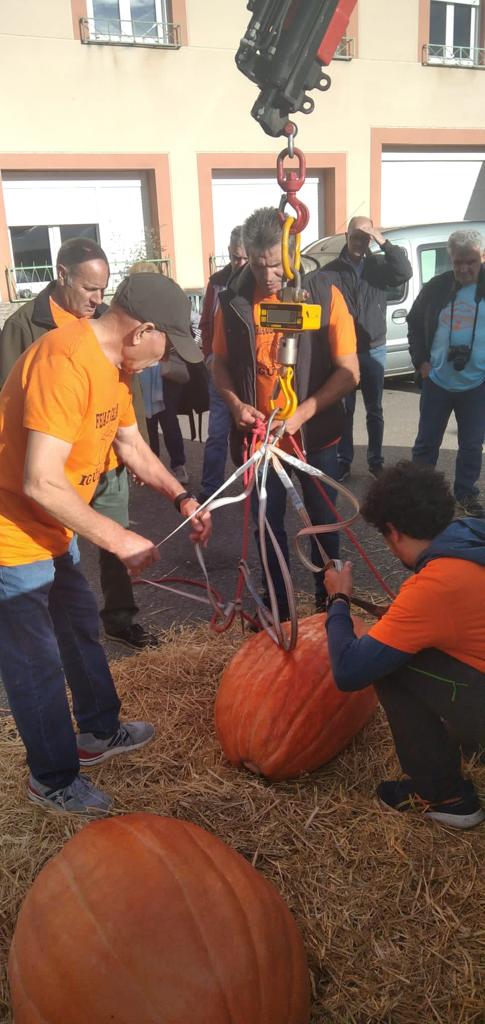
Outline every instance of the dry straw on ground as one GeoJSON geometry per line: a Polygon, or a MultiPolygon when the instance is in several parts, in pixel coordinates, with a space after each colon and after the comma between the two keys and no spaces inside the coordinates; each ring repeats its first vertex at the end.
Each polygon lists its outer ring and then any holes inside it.
{"type": "MultiPolygon", "coordinates": [[[[158,726],[155,743],[123,760],[115,759],[92,771],[93,780],[115,796],[117,813],[141,810],[186,818],[209,830],[233,846],[277,885],[299,922],[307,948],[313,986],[313,1024],[485,1024],[485,1000],[482,971],[485,967],[485,929],[484,922],[485,826],[463,835],[416,818],[382,812],[372,796],[378,780],[395,775],[397,768],[387,724],[380,713],[344,754],[315,774],[293,782],[270,785],[226,764],[212,728],[214,697],[220,671],[240,642],[239,632],[213,639],[204,628],[172,632],[160,650],[120,661],[113,666],[127,717],[146,717],[158,726]]],[[[19,903],[42,866],[83,823],[79,820],[46,815],[26,801],[23,750],[10,717],[0,720],[0,762],[2,770],[1,835],[1,954],[4,963],[19,903]]],[[[10,1021],[5,974],[0,1003],[0,1021],[10,1021]]],[[[473,778],[485,798],[485,768],[471,767],[473,778]]]]}

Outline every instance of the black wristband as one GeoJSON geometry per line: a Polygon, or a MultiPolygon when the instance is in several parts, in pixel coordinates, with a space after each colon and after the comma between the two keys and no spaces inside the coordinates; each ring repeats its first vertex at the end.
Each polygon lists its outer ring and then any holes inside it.
{"type": "Polygon", "coordinates": [[[198,501],[195,497],[187,491],[183,491],[172,500],[179,514],[181,514],[181,505],[184,501],[188,499],[198,501]]]}
{"type": "Polygon", "coordinates": [[[335,601],[339,600],[343,600],[346,604],[350,610],[350,601],[349,596],[345,594],[340,592],[327,596],[327,601],[326,606],[328,610],[335,601]]]}

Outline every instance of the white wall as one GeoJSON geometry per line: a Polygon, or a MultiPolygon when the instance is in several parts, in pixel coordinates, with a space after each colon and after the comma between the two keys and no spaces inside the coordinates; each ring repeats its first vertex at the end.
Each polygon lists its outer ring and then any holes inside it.
{"type": "Polygon", "coordinates": [[[409,152],[405,154],[401,152],[384,153],[382,167],[382,224],[390,227],[395,225],[458,221],[464,219],[485,159],[485,153],[470,152],[466,153],[434,152],[418,153],[409,152]]]}
{"type": "MultiPolygon", "coordinates": [[[[219,256],[226,254],[230,233],[233,227],[242,223],[255,209],[266,206],[279,206],[282,193],[276,181],[274,172],[270,172],[265,177],[242,177],[237,176],[223,177],[213,176],[212,192],[214,219],[215,254],[219,256]]],[[[318,178],[307,178],[303,187],[298,193],[298,197],[308,206],[310,213],[310,224],[302,234],[302,247],[312,241],[319,232],[319,209],[323,209],[322,185],[318,178]]],[[[295,214],[288,204],[285,211],[290,216],[295,214]]]]}

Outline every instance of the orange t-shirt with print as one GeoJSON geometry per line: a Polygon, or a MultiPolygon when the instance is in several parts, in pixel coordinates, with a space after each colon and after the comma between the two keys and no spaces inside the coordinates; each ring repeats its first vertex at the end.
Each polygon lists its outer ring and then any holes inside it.
{"type": "Polygon", "coordinates": [[[66,326],[49,332],[28,348],[14,366],[0,395],[0,565],[19,565],[58,556],[67,550],[73,533],[23,493],[24,464],[29,430],[35,430],[69,443],[72,447],[64,468],[67,479],[86,503],[90,502],[100,476],[105,470],[106,460],[119,426],[132,426],[135,422],[128,376],[121,373],[105,356],[87,320],[74,318],[66,326]]]}
{"type": "MultiPolygon", "coordinates": [[[[64,309],[56,303],[54,299],[50,295],[49,300],[50,308],[52,317],[57,327],[60,328],[79,319],[75,315],[64,309]]],[[[113,448],[111,448],[107,456],[105,468],[106,472],[116,468],[121,464],[113,448]]]]}
{"type": "MultiPolygon", "coordinates": [[[[255,330],[256,360],[256,408],[268,418],[272,410],[270,403],[272,399],[280,368],[276,360],[278,345],[283,333],[260,326],[260,303],[277,303],[281,300],[275,295],[265,297],[261,291],[256,289],[253,304],[253,321],[255,330]]],[[[328,335],[332,362],[339,358],[356,352],[356,341],[354,324],[343,297],[336,287],[331,286],[331,297],[329,314],[328,335]]],[[[222,308],[218,308],[215,318],[213,340],[213,352],[226,361],[228,356],[222,308]]],[[[293,454],[293,449],[289,437],[284,435],[278,444],[293,454]]],[[[281,391],[276,400],[278,407],[282,408],[286,401],[281,391]]],[[[301,441],[298,433],[294,439],[301,448],[301,441]]]]}

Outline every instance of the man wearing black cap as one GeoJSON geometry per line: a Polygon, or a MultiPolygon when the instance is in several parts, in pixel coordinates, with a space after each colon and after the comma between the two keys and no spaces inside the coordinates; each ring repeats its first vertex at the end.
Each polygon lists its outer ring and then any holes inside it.
{"type": "MultiPolygon", "coordinates": [[[[61,244],[56,261],[56,278],[32,299],[19,307],[5,322],[0,333],[0,387],[3,385],[15,362],[30,345],[46,333],[74,320],[87,317],[98,319],[108,308],[103,301],[110,274],[108,259],[102,248],[90,238],[74,237],[61,244]]],[[[158,645],[157,637],[135,621],[138,610],[130,577],[125,567],[116,556],[100,547],[99,551],[100,584],[103,597],[103,607],[100,612],[106,636],[110,639],[137,650],[158,645]]],[[[127,469],[119,462],[113,450],[109,454],[105,470],[101,475],[91,503],[95,510],[124,526],[129,524],[129,490],[127,469]]],[[[132,397],[138,424],[147,442],[145,413],[140,384],[133,380],[132,397]]]]}
{"type": "MultiPolygon", "coordinates": [[[[143,482],[174,502],[181,515],[190,517],[199,505],[152,453],[136,427],[129,384],[130,375],[167,357],[171,346],[188,362],[198,362],[202,357],[190,334],[190,303],[176,283],[155,273],[126,278],[119,287],[107,312],[97,320],[78,319],[36,341],[16,363],[0,395],[0,644],[0,669],[14,718],[26,748],[30,774],[28,796],[36,804],[56,811],[87,814],[108,812],[112,800],[78,772],[113,755],[135,750],[151,740],[154,729],[148,722],[119,722],[120,704],[98,634],[97,603],[79,569],[75,533],[115,554],[133,575],[159,559],[155,544],[99,514],[89,504],[112,444],[123,463],[143,482]],[[73,712],[80,732],[74,734],[65,689],[65,678],[73,696],[73,712]]],[[[206,545],[210,534],[210,518],[203,514],[193,521],[191,539],[206,545]]]]}

